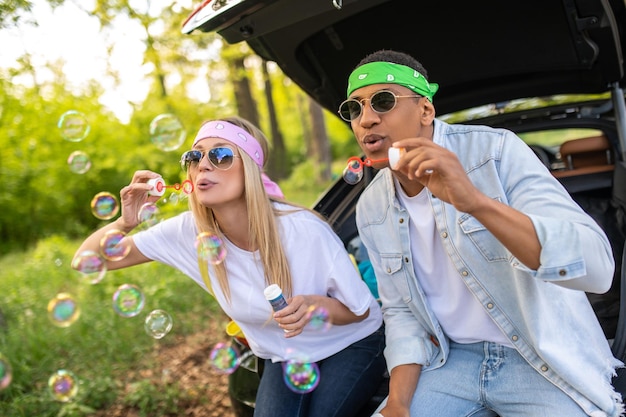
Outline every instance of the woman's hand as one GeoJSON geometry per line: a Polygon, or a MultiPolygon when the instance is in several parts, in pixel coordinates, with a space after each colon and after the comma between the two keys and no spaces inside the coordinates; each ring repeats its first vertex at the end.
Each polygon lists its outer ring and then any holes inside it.
{"type": "Polygon", "coordinates": [[[312,312],[316,309],[322,309],[328,313],[328,320],[330,325],[342,325],[361,321],[369,315],[369,310],[359,316],[356,315],[337,299],[326,296],[316,295],[298,295],[287,299],[288,306],[277,312],[275,312],[273,316],[281,328],[285,330],[285,337],[289,338],[299,335],[309,323],[313,317],[312,312]]]}
{"type": "Polygon", "coordinates": [[[147,182],[151,179],[161,177],[157,173],[147,170],[137,170],[134,174],[130,184],[122,188],[120,192],[121,206],[121,215],[118,224],[126,232],[128,232],[136,227],[140,223],[139,218],[140,211],[143,205],[147,203],[154,203],[161,197],[150,195],[148,192],[154,187],[147,182]]]}
{"type": "Polygon", "coordinates": [[[310,320],[308,312],[311,305],[307,296],[299,295],[287,299],[288,306],[273,314],[273,316],[279,325],[285,332],[285,337],[290,338],[299,335],[310,320]]]}

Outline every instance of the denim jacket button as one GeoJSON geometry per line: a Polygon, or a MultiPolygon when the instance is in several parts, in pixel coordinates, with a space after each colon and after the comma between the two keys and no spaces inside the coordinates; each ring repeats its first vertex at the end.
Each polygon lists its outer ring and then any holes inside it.
{"type": "Polygon", "coordinates": [[[565,276],[567,275],[567,271],[563,269],[560,269],[562,270],[558,270],[560,271],[558,272],[560,276],[565,276]]]}

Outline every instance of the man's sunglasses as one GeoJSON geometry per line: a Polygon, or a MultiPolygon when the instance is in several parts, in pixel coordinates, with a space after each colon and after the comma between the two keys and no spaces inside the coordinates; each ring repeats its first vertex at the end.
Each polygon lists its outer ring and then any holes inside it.
{"type": "Polygon", "coordinates": [[[190,150],[182,154],[180,162],[183,170],[187,171],[190,165],[197,165],[204,157],[206,153],[210,162],[216,169],[223,170],[228,170],[233,164],[234,158],[239,156],[234,154],[234,150],[228,147],[221,146],[206,150],[190,150]]]}
{"type": "Polygon", "coordinates": [[[338,114],[339,112],[340,117],[346,121],[350,122],[360,117],[363,110],[363,103],[365,100],[369,100],[371,108],[377,113],[382,114],[390,111],[394,109],[397,103],[397,99],[411,97],[416,98],[423,97],[419,95],[399,95],[387,90],[382,90],[373,94],[369,99],[365,98],[360,100],[352,99],[345,100],[339,107],[338,114]]]}

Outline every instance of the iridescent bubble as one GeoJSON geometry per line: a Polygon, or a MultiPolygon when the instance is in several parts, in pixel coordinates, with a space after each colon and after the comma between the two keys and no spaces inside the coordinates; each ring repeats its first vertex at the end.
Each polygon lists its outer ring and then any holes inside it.
{"type": "Polygon", "coordinates": [[[144,327],[148,335],[156,339],[160,339],[169,333],[173,326],[172,317],[165,311],[160,309],[156,309],[149,313],[144,322],[144,327]]]}
{"type": "Polygon", "coordinates": [[[142,205],[138,213],[138,220],[142,225],[144,227],[150,227],[156,224],[160,221],[160,216],[159,218],[160,211],[156,204],[148,202],[142,205]]]}
{"type": "Polygon", "coordinates": [[[220,238],[207,232],[202,232],[196,237],[195,246],[197,250],[198,257],[203,260],[206,260],[215,265],[220,264],[225,259],[227,252],[225,246],[220,238]]]}
{"type": "Polygon", "coordinates": [[[75,110],[71,110],[64,113],[60,118],[57,125],[63,138],[68,141],[73,142],[80,142],[90,133],[90,126],[85,116],[81,113],[75,110]]]}
{"type": "Polygon", "coordinates": [[[72,261],[72,268],[82,273],[85,277],[89,279],[92,284],[97,284],[103,279],[107,271],[107,267],[105,259],[98,253],[90,250],[86,250],[78,254],[72,261]]]}
{"type": "Polygon", "coordinates": [[[210,353],[209,358],[210,363],[215,370],[221,373],[230,374],[236,370],[240,363],[238,350],[234,347],[224,342],[221,342],[216,344],[210,353]]]}
{"type": "Polygon", "coordinates": [[[171,114],[162,114],[153,119],[150,125],[150,137],[152,142],[156,145],[158,149],[165,151],[170,151],[178,149],[185,140],[186,134],[182,124],[177,117],[171,114]]]}
{"type": "Polygon", "coordinates": [[[94,196],[91,202],[91,209],[94,216],[99,219],[103,220],[107,220],[112,218],[118,214],[119,210],[119,203],[117,198],[112,194],[108,192],[100,192],[94,196]]]}
{"type": "Polygon", "coordinates": [[[332,324],[330,321],[330,316],[328,310],[323,307],[317,306],[310,306],[307,312],[306,317],[308,321],[308,327],[314,330],[319,331],[326,331],[331,328],[332,324]]]}
{"type": "Polygon", "coordinates": [[[361,160],[357,158],[350,158],[346,167],[343,171],[343,178],[346,183],[353,185],[358,183],[363,177],[363,165],[361,160]]]}
{"type": "Polygon", "coordinates": [[[10,363],[5,356],[0,353],[0,391],[3,390],[9,386],[12,380],[12,369],[10,363]]]}
{"type": "Polygon", "coordinates": [[[61,402],[68,402],[74,399],[78,392],[78,381],[76,377],[72,372],[65,370],[59,370],[49,378],[48,383],[49,391],[54,399],[61,402]]]}
{"type": "Polygon", "coordinates": [[[91,161],[89,157],[85,152],[81,151],[73,151],[69,156],[67,162],[69,166],[70,171],[77,174],[84,174],[90,169],[91,165],[91,161]]]}
{"type": "Polygon", "coordinates": [[[100,242],[100,252],[105,259],[113,261],[118,261],[123,259],[127,256],[131,249],[127,242],[123,240],[126,235],[125,233],[116,229],[106,231],[100,242]]]}
{"type": "MultiPolygon", "coordinates": [[[[180,200],[180,197],[178,193],[174,193],[174,192],[170,194],[169,199],[169,203],[173,205],[177,205],[180,200]]],[[[164,202],[165,204],[165,201],[164,202]]]]}
{"type": "Polygon", "coordinates": [[[74,323],[80,316],[80,307],[74,298],[69,293],[60,293],[50,300],[47,307],[48,315],[52,323],[58,327],[68,327],[74,323]]]}
{"type": "Polygon", "coordinates": [[[286,385],[289,389],[296,393],[302,394],[311,392],[319,385],[320,375],[318,364],[314,362],[311,363],[294,360],[290,360],[283,363],[283,378],[286,385]]]}
{"type": "Polygon", "coordinates": [[[143,293],[139,287],[131,284],[124,284],[119,286],[113,296],[113,308],[116,313],[121,316],[127,318],[133,317],[139,314],[143,309],[145,302],[145,298],[143,293]]]}

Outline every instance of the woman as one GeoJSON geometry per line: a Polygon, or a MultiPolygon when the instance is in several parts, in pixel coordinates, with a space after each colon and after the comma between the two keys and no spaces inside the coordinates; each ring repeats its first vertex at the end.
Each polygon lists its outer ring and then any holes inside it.
{"type": "MultiPolygon", "coordinates": [[[[130,246],[130,253],[120,261],[107,261],[107,268],[112,270],[156,260],[181,270],[214,296],[226,314],[239,325],[255,355],[266,360],[257,395],[255,417],[322,417],[355,415],[375,392],[384,375],[382,316],[379,306],[353,265],[342,243],[326,222],[310,210],[285,202],[279,188],[262,172],[268,148],[267,138],[257,128],[241,118],[232,117],[203,124],[194,140],[192,150],[184,153],[180,161],[194,187],[189,199],[190,210],[147,229],[125,237],[122,243],[130,246]],[[283,381],[283,363],[290,360],[316,362],[319,368],[319,385],[309,393],[293,392],[283,381]],[[201,232],[220,237],[228,254],[222,262],[199,260],[195,239],[201,232]],[[274,314],[262,291],[270,284],[277,284],[282,288],[289,305],[274,314]],[[306,328],[313,308],[324,308],[333,326],[322,332],[306,328]]],[[[120,218],[89,236],[77,251],[99,250],[99,241],[108,230],[116,229],[128,233],[138,225],[138,214],[143,204],[156,201],[158,197],[148,194],[154,187],[148,182],[160,175],[145,170],[136,172],[130,184],[121,190],[122,213],[120,218]]]]}

